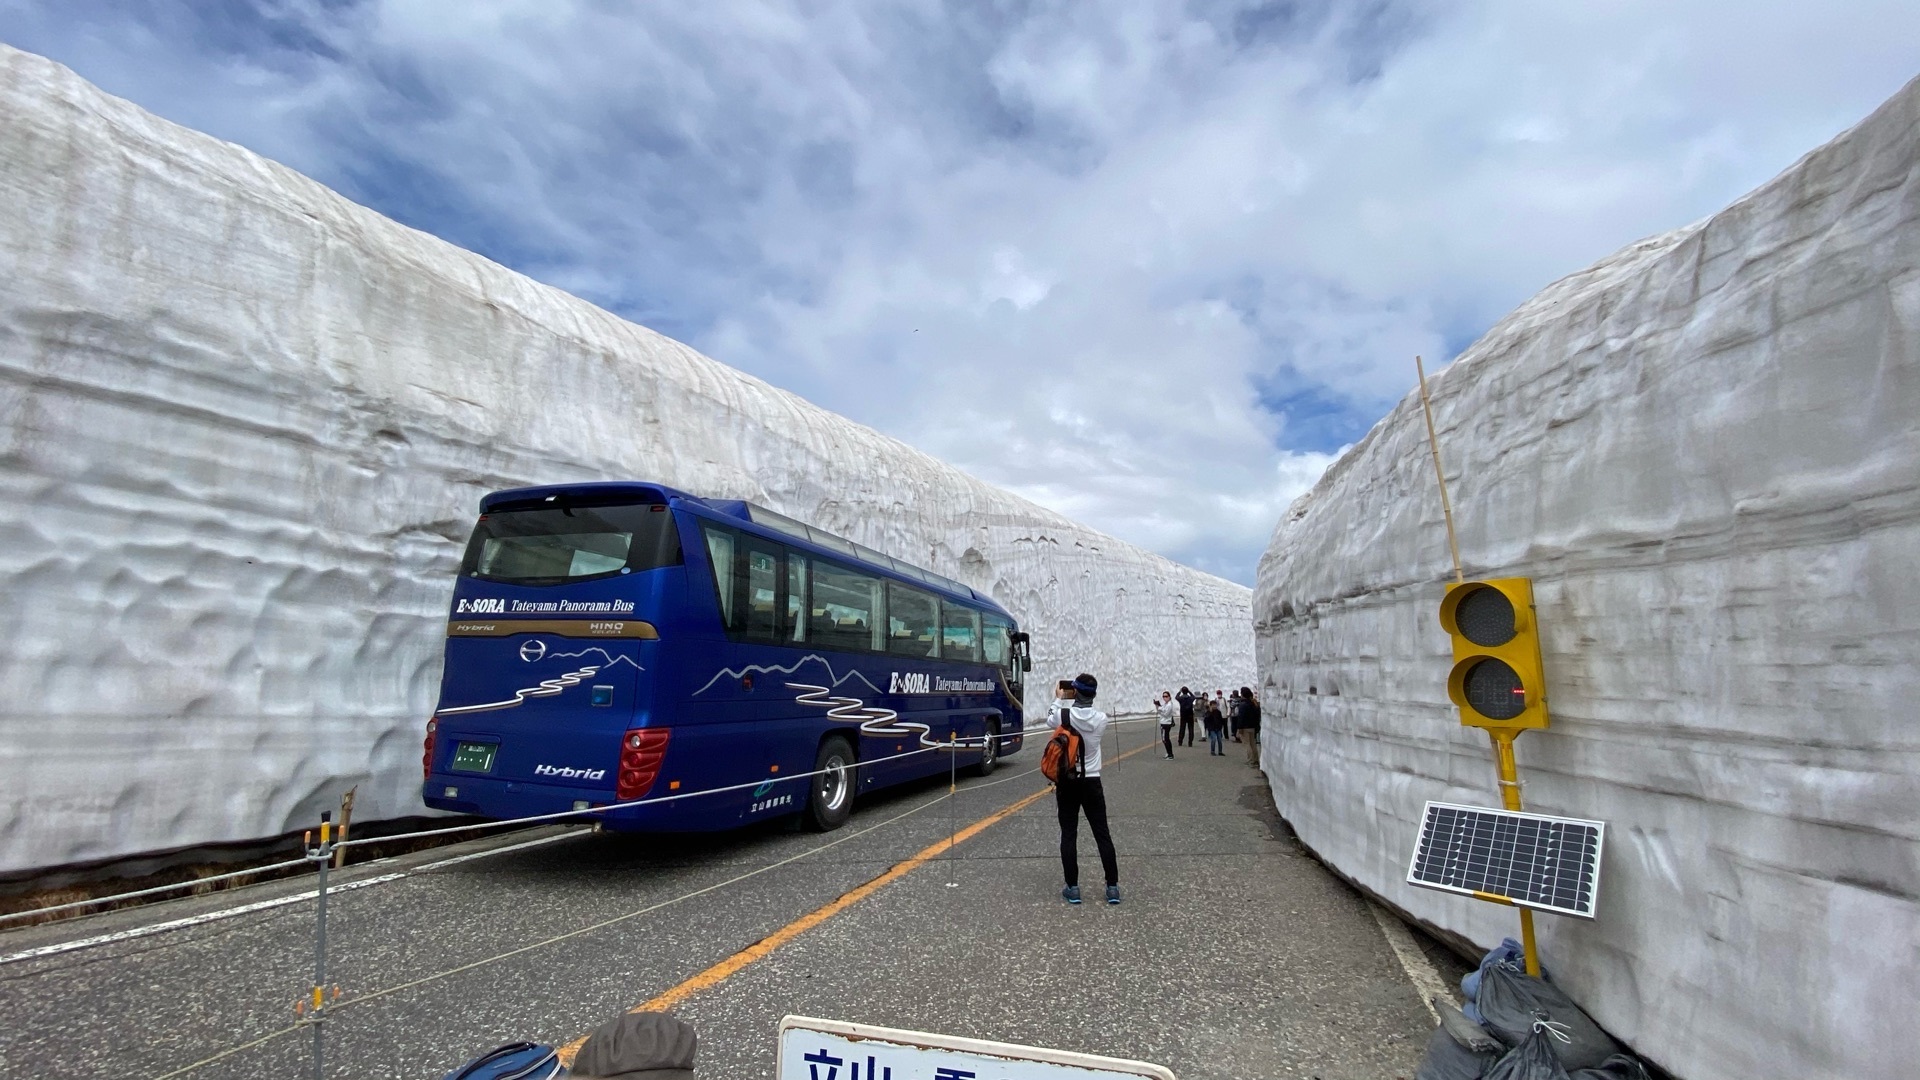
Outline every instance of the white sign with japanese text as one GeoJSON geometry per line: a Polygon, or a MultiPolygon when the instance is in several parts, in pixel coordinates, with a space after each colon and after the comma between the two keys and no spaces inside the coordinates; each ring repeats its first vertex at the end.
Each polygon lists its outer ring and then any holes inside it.
{"type": "Polygon", "coordinates": [[[777,1080],[1141,1080],[1177,1080],[1171,1070],[1149,1063],[1019,1045],[788,1015],[780,1022],[777,1080]]]}

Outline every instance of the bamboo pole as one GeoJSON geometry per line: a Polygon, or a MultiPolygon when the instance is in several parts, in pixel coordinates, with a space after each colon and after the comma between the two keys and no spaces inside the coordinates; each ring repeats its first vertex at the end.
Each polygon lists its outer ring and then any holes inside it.
{"type": "Polygon", "coordinates": [[[1454,521],[1439,451],[1436,432],[1422,359],[1417,354],[1416,364],[1431,452],[1443,507],[1456,584],[1462,584],[1464,580],[1454,521]]]}
{"type": "MultiPolygon", "coordinates": [[[[343,794],[341,805],[339,828],[339,844],[344,845],[348,840],[352,813],[357,785],[343,794]]],[[[333,867],[338,869],[343,867],[347,853],[345,847],[336,847],[333,858],[333,867]]]]}

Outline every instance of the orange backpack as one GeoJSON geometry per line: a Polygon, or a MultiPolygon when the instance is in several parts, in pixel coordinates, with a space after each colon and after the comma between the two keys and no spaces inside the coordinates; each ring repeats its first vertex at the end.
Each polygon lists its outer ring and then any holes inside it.
{"type": "Polygon", "coordinates": [[[1082,737],[1072,723],[1070,711],[1062,709],[1060,723],[1046,744],[1041,757],[1040,769],[1047,780],[1056,785],[1067,779],[1077,779],[1084,776],[1084,745],[1082,737]]]}

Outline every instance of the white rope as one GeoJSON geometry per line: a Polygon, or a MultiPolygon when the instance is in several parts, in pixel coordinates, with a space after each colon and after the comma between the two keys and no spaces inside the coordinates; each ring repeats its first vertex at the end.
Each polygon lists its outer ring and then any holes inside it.
{"type": "MultiPolygon", "coordinates": [[[[954,797],[950,791],[875,824],[845,834],[796,854],[716,883],[632,911],[488,957],[390,987],[343,999],[327,1006],[331,1012],[382,998],[667,908],[728,887],[807,858],[895,823],[954,797]]],[[[166,1080],[185,1075],[237,1053],[299,1030],[305,1025],[293,1025],[165,1074],[156,1080],[166,1080]]],[[[1037,769],[988,784],[972,785],[969,789],[990,786],[1029,775],[1037,769]]]]}
{"type": "Polygon", "coordinates": [[[1570,1028],[1566,1024],[1548,1019],[1542,1014],[1537,1014],[1531,1029],[1536,1032],[1545,1031],[1548,1035],[1564,1044],[1571,1044],[1573,1040],[1570,1033],[1570,1028]]]}
{"type": "MultiPolygon", "coordinates": [[[[581,817],[639,806],[648,806],[806,779],[830,773],[834,769],[822,769],[780,777],[684,793],[586,807],[581,809],[345,841],[334,844],[334,850],[478,831],[510,828],[581,817]]],[[[237,878],[273,872],[310,861],[305,857],[253,868],[134,891],[0,915],[0,923],[172,892],[237,878]]],[[[880,758],[854,762],[840,768],[857,772],[862,768],[948,749],[950,744],[935,744],[880,758]]],[[[1044,727],[1025,728],[1009,733],[956,740],[950,745],[966,747],[983,747],[989,737],[1007,741],[1050,730],[1044,727]]],[[[1154,717],[1110,720],[1110,726],[1152,722],[1154,717]]],[[[976,788],[992,785],[969,785],[976,788]]]]}
{"type": "Polygon", "coordinates": [[[124,893],[26,910],[0,915],[2,922],[159,894],[242,877],[262,874],[303,864],[311,860],[304,857],[273,864],[124,893]]]}

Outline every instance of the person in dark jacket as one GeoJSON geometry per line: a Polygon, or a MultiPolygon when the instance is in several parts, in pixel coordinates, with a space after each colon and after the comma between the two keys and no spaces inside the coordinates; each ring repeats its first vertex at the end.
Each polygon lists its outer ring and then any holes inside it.
{"type": "Polygon", "coordinates": [[[1248,765],[1257,769],[1260,765],[1260,743],[1261,711],[1260,704],[1249,687],[1243,687],[1239,689],[1242,697],[1242,716],[1240,724],[1242,737],[1247,746],[1248,765]]]}
{"type": "Polygon", "coordinates": [[[1179,724],[1178,741],[1180,745],[1190,746],[1194,744],[1195,710],[1195,696],[1188,687],[1183,686],[1176,697],[1179,707],[1179,724]]]}
{"type": "Polygon", "coordinates": [[[1225,730],[1226,721],[1219,710],[1210,702],[1203,721],[1209,745],[1210,756],[1224,756],[1225,730]]]}

